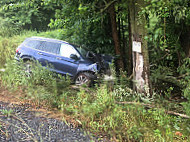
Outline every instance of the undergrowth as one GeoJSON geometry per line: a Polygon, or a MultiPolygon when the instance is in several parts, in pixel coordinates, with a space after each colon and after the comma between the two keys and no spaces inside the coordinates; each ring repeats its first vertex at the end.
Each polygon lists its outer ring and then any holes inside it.
{"type": "Polygon", "coordinates": [[[4,84],[11,89],[21,88],[26,94],[25,98],[35,100],[40,106],[42,103],[52,107],[57,108],[63,112],[64,114],[69,116],[75,120],[75,124],[89,130],[92,133],[99,135],[107,136],[112,141],[159,141],[190,140],[189,136],[190,128],[189,121],[175,116],[166,115],[165,108],[158,104],[156,104],[156,107],[147,109],[145,106],[141,105],[142,102],[149,104],[155,103],[155,99],[159,99],[154,94],[153,98],[148,98],[141,94],[135,94],[128,88],[123,85],[115,85],[113,89],[109,90],[108,83],[97,84],[94,88],[81,87],[73,88],[69,79],[65,79],[64,77],[55,75],[51,72],[43,67],[38,63],[32,68],[32,74],[28,75],[24,70],[24,63],[20,62],[9,61],[7,64],[5,73],[1,73],[1,78],[4,84]],[[129,104],[120,104],[120,102],[128,102],[134,102],[129,104]],[[178,131],[182,136],[175,135],[178,131]]]}

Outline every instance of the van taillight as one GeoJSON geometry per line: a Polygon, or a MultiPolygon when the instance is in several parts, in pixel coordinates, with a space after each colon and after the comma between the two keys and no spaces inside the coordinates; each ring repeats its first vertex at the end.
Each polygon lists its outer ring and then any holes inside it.
{"type": "Polygon", "coordinates": [[[16,53],[18,53],[20,49],[21,48],[17,48],[16,51],[16,53]]]}

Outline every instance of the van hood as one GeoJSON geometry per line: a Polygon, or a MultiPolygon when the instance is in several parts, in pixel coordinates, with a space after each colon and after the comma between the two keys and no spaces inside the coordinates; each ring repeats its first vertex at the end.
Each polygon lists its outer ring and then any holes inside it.
{"type": "Polygon", "coordinates": [[[89,58],[87,59],[91,61],[96,64],[97,64],[97,68],[100,73],[111,75],[110,70],[110,69],[109,65],[113,62],[114,58],[111,56],[103,54],[99,54],[91,52],[88,52],[86,58],[89,58]]]}

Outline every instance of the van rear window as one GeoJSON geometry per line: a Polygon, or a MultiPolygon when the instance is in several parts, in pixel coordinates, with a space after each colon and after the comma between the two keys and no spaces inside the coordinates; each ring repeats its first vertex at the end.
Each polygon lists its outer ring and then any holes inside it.
{"type": "Polygon", "coordinates": [[[51,53],[55,54],[59,54],[60,49],[61,45],[61,43],[52,42],[42,41],[44,42],[40,45],[39,50],[40,50],[51,53]]]}
{"type": "Polygon", "coordinates": [[[37,49],[40,45],[42,42],[43,41],[35,40],[26,40],[24,43],[25,45],[31,48],[33,48],[37,49]]]}

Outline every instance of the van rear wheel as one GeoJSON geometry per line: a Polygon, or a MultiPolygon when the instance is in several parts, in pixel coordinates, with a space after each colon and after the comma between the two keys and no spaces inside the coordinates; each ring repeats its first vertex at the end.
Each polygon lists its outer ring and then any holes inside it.
{"type": "Polygon", "coordinates": [[[32,72],[32,68],[34,65],[34,63],[32,61],[28,60],[24,62],[24,70],[25,74],[27,77],[31,76],[32,72]]]}
{"type": "Polygon", "coordinates": [[[80,86],[86,84],[87,86],[91,86],[95,78],[93,74],[92,73],[84,72],[82,73],[81,73],[77,76],[75,80],[75,84],[80,86]]]}

